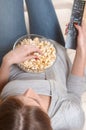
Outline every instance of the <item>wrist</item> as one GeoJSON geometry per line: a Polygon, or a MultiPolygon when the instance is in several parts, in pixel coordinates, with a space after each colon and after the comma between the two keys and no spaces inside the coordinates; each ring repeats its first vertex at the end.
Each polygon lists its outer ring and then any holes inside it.
{"type": "Polygon", "coordinates": [[[3,64],[4,64],[10,67],[14,62],[13,55],[13,51],[8,52],[3,58],[2,63],[3,64]]]}
{"type": "Polygon", "coordinates": [[[7,68],[11,66],[12,64],[10,60],[4,57],[2,61],[1,67],[2,66],[6,67],[4,66],[8,67],[7,68]]]}
{"type": "Polygon", "coordinates": [[[85,65],[86,59],[85,61],[86,57],[86,56],[84,52],[84,50],[83,52],[81,48],[78,48],[76,51],[76,55],[75,56],[73,65],[72,70],[72,74],[79,76],[84,76],[85,65]]]}
{"type": "Polygon", "coordinates": [[[80,58],[81,61],[82,59],[85,63],[86,59],[86,50],[83,48],[77,47],[76,52],[76,57],[80,58]]]}

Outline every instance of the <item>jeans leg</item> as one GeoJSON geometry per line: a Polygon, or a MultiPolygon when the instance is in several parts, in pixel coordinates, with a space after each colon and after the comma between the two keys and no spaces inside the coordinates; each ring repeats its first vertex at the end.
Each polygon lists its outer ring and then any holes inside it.
{"type": "Polygon", "coordinates": [[[65,44],[63,36],[61,30],[58,20],[58,19],[55,12],[53,5],[51,0],[26,0],[27,7],[29,16],[30,26],[30,33],[35,34],[37,34],[42,35],[46,37],[54,40],[58,42],[62,45],[64,46],[65,44]]]}
{"type": "Polygon", "coordinates": [[[27,34],[26,33],[26,30],[24,18],[23,0],[0,0],[0,62],[1,64],[2,57],[11,49],[12,49],[14,43],[17,39],[23,35],[27,34]]]}

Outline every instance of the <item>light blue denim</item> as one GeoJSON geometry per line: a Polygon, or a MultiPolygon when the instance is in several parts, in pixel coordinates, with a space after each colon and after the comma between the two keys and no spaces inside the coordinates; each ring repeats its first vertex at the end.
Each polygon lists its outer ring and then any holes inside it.
{"type": "MultiPolygon", "coordinates": [[[[2,60],[2,58],[8,51],[12,49],[14,43],[17,39],[23,35],[27,34],[24,17],[24,13],[23,0],[0,0],[0,64],[2,60]]],[[[26,0],[26,2],[29,14],[30,20],[30,33],[42,35],[46,37],[54,40],[58,42],[64,46],[64,40],[62,34],[57,17],[55,13],[55,11],[52,3],[51,0],[26,0]]]]}
{"type": "Polygon", "coordinates": [[[8,51],[12,49],[14,43],[17,39],[23,35],[25,35],[27,33],[26,30],[24,18],[23,0],[0,0],[0,63],[4,54],[5,55],[8,51]]]}
{"type": "Polygon", "coordinates": [[[54,40],[58,42],[62,45],[65,46],[65,44],[61,29],[59,24],[57,16],[55,12],[54,7],[52,3],[52,0],[26,0],[28,10],[29,14],[30,28],[30,33],[32,33],[42,35],[46,37],[54,40]]]}

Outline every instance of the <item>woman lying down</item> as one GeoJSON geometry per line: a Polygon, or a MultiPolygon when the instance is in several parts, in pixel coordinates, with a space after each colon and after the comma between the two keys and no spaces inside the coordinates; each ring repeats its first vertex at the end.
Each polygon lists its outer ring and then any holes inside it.
{"type": "Polygon", "coordinates": [[[86,29],[84,24],[81,25],[83,26],[75,25],[75,26],[78,31],[77,45],[75,58],[73,63],[72,68],[64,47],[63,47],[57,43],[57,50],[58,50],[56,62],[54,63],[53,67],[46,72],[40,73],[41,74],[33,73],[33,74],[25,72],[19,68],[16,64],[23,62],[28,59],[28,60],[36,58],[38,58],[33,55],[34,52],[41,53],[41,51],[37,46],[29,45],[22,45],[19,47],[7,53],[3,58],[0,70],[0,95],[1,99],[0,108],[0,130],[55,130],[80,130],[83,128],[84,122],[84,113],[81,107],[81,96],[84,91],[85,91],[86,87],[85,74],[86,52],[86,29]]]}

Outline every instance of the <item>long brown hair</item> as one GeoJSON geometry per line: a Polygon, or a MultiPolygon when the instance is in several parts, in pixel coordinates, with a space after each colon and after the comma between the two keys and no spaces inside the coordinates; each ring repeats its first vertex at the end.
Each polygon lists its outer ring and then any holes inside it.
{"type": "Polygon", "coordinates": [[[35,106],[25,106],[19,99],[13,98],[12,97],[5,100],[5,101],[0,104],[0,130],[52,130],[50,120],[47,114],[44,112],[39,108],[35,106]]]}

